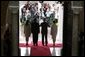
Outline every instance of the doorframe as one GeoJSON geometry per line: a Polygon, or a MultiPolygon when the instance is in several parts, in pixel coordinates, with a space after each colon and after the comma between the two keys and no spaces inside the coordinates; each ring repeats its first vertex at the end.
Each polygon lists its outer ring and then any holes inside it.
{"type": "MultiPolygon", "coordinates": [[[[64,14],[63,15],[64,15],[64,19],[63,19],[63,49],[62,49],[62,56],[71,56],[71,51],[72,51],[72,28],[74,27],[72,25],[73,25],[72,10],[71,10],[71,1],[68,2],[68,1],[66,1],[64,2],[64,14]]],[[[18,29],[18,32],[17,32],[18,33],[18,36],[17,36],[17,33],[16,35],[18,39],[18,41],[16,45],[17,46],[17,49],[16,50],[18,49],[18,51],[21,51],[19,50],[19,26],[18,26],[18,28],[15,29],[18,29]],[[18,45],[17,44],[18,44],[18,45]]],[[[17,25],[19,25],[19,20],[17,19],[17,21],[18,22],[17,25]]],[[[19,12],[18,12],[18,17],[19,17],[19,12]]],[[[19,54],[19,53],[18,54],[19,54]]],[[[16,56],[17,56],[17,55],[16,56]]]]}
{"type": "Polygon", "coordinates": [[[73,13],[73,12],[71,8],[71,1],[65,1],[64,4],[64,16],[63,29],[63,43],[62,56],[71,56],[72,52],[72,37],[73,23],[73,15],[72,17],[73,13]]]}

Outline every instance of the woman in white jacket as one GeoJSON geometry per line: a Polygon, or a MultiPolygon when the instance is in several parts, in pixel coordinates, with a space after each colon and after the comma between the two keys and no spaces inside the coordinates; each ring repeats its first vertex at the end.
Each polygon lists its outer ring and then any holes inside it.
{"type": "Polygon", "coordinates": [[[57,20],[54,20],[51,28],[51,32],[53,43],[54,47],[55,45],[56,38],[57,32],[57,24],[56,26],[57,21],[56,23],[57,20]]]}

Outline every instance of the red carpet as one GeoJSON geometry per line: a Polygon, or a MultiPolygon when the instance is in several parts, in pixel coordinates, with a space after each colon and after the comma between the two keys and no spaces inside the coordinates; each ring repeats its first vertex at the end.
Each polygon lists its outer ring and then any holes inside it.
{"type": "Polygon", "coordinates": [[[29,56],[51,56],[51,53],[49,47],[45,46],[32,46],[31,49],[31,55],[29,56]]]}
{"type": "MultiPolygon", "coordinates": [[[[56,43],[55,46],[52,45],[54,44],[50,43],[46,46],[50,47],[60,47],[64,46],[60,43],[56,43]]],[[[24,43],[19,43],[19,46],[22,47],[26,47],[26,44],[24,43]]],[[[38,43],[38,46],[42,46],[42,42],[40,40],[38,43]]],[[[28,47],[32,47],[33,45],[33,43],[32,43],[28,45],[28,47]]]]}
{"type": "MultiPolygon", "coordinates": [[[[43,46],[41,41],[39,41],[38,44],[38,46],[33,46],[33,43],[29,44],[28,45],[27,47],[31,47],[30,56],[51,56],[50,47],[58,47],[62,47],[62,44],[61,43],[57,43],[55,44],[57,45],[53,46],[54,45],[50,43],[46,46],[43,46]]],[[[25,43],[19,43],[19,46],[22,47],[26,47],[26,45],[25,43]]]]}

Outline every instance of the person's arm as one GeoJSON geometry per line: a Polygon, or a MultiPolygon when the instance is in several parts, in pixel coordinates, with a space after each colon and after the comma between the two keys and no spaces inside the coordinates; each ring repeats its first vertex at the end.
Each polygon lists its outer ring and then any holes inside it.
{"type": "Polygon", "coordinates": [[[50,33],[52,36],[52,32],[53,28],[52,30],[53,26],[51,26],[51,33],[50,33]]]}
{"type": "Polygon", "coordinates": [[[31,33],[33,33],[33,26],[31,22],[31,33]]]}
{"type": "Polygon", "coordinates": [[[39,27],[40,27],[38,23],[38,32],[39,34],[40,32],[40,28],[39,27]]]}
{"type": "Polygon", "coordinates": [[[31,23],[30,25],[30,35],[31,33],[31,23]]]}
{"type": "Polygon", "coordinates": [[[24,35],[25,33],[26,28],[25,30],[26,26],[24,25],[24,35]]]}
{"type": "Polygon", "coordinates": [[[50,27],[50,26],[47,22],[47,26],[50,27]]]}

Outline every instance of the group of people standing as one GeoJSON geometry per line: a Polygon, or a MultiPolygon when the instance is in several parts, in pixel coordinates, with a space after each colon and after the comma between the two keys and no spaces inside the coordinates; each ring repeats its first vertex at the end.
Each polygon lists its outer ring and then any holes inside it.
{"type": "MultiPolygon", "coordinates": [[[[42,39],[42,43],[43,47],[45,44],[47,46],[48,42],[47,37],[48,31],[48,27],[50,27],[46,21],[46,19],[43,19],[43,21],[39,26],[39,24],[35,18],[30,24],[29,20],[27,20],[24,26],[24,32],[26,39],[26,45],[28,45],[29,38],[32,32],[33,40],[33,45],[36,46],[38,45],[38,35],[40,32],[40,28],[39,27],[41,26],[42,39]],[[45,39],[45,43],[44,42],[45,39]]],[[[53,22],[53,23],[51,27],[51,33],[50,33],[52,36],[53,41],[53,45],[55,45],[56,38],[57,32],[57,25],[56,24],[58,21],[56,18],[53,22]]]]}
{"type": "MultiPolygon", "coordinates": [[[[43,5],[43,14],[44,14],[45,18],[43,19],[43,22],[40,25],[37,21],[40,18],[37,18],[39,16],[39,12],[38,12],[38,3],[32,4],[29,3],[29,1],[27,2],[27,4],[25,4],[25,6],[23,6],[23,8],[21,8],[21,12],[22,12],[22,19],[26,18],[27,19],[24,26],[24,33],[26,38],[26,45],[28,45],[29,38],[32,32],[32,36],[33,36],[33,44],[35,46],[36,45],[37,46],[38,45],[38,35],[40,33],[40,27],[41,27],[41,33],[42,33],[42,45],[44,46],[45,45],[47,46],[48,43],[48,41],[47,41],[48,27],[50,27],[50,25],[48,23],[46,18],[47,17],[47,14],[46,14],[49,8],[50,11],[51,8],[49,4],[45,4],[43,5]],[[31,17],[30,17],[32,21],[30,21],[30,19],[28,17],[30,15],[31,17]],[[45,40],[45,43],[44,43],[44,40],[45,40]],[[27,16],[25,17],[25,16],[27,16]],[[36,17],[36,16],[38,16],[36,17]],[[27,17],[27,18],[26,17],[27,17]]],[[[53,43],[55,45],[55,41],[56,41],[56,35],[57,35],[57,25],[56,24],[59,21],[57,19],[53,21],[53,23],[51,27],[51,33],[50,34],[52,35],[53,43]],[[57,20],[57,21],[56,20],[57,20]]],[[[40,7],[40,12],[42,12],[40,7]]]]}

